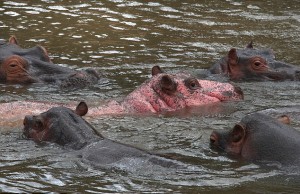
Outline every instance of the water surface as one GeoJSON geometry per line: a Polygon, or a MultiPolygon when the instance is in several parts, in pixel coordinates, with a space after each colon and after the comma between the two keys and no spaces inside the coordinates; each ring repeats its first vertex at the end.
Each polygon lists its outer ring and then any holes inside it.
{"type": "MultiPolygon", "coordinates": [[[[300,5],[298,0],[274,1],[195,1],[191,0],[183,1],[158,0],[154,1],[130,1],[120,0],[98,1],[61,1],[43,0],[37,1],[5,0],[0,2],[0,39],[8,39],[10,35],[16,35],[21,46],[28,48],[39,44],[47,48],[53,62],[76,69],[92,67],[103,72],[103,79],[94,87],[78,90],[62,91],[55,87],[36,84],[31,86],[11,85],[0,85],[0,102],[8,102],[18,100],[28,100],[65,102],[85,100],[89,104],[96,104],[112,98],[121,99],[148,78],[153,65],[159,65],[167,71],[194,70],[209,67],[232,47],[242,48],[253,39],[255,47],[265,47],[274,49],[277,59],[296,65],[300,64],[299,50],[300,44],[300,5]]],[[[132,116],[105,116],[90,120],[92,124],[106,137],[151,151],[176,156],[177,160],[191,167],[189,171],[179,172],[168,170],[134,173],[109,171],[95,168],[84,163],[74,154],[55,145],[39,145],[20,137],[20,127],[1,129],[0,144],[0,191],[5,192],[145,192],[187,193],[216,192],[233,193],[260,193],[277,192],[298,193],[300,189],[299,171],[285,172],[277,168],[266,168],[256,164],[237,161],[211,150],[209,146],[209,135],[213,130],[230,128],[244,116],[249,113],[270,108],[280,108],[300,104],[299,82],[258,82],[254,83],[236,83],[244,90],[245,100],[237,103],[230,102],[209,107],[203,107],[174,114],[144,117],[132,116]]],[[[292,125],[299,130],[299,120],[293,120],[292,125]]]]}

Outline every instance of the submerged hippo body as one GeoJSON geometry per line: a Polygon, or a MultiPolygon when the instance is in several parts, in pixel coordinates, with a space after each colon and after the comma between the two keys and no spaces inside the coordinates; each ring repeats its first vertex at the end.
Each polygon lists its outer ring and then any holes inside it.
{"type": "Polygon", "coordinates": [[[253,113],[243,118],[240,123],[236,124],[232,130],[224,132],[212,132],[210,139],[211,145],[225,151],[229,154],[235,156],[240,156],[245,160],[257,162],[278,162],[284,165],[300,165],[300,132],[288,125],[284,124],[269,116],[261,113],[253,113]]]}
{"type": "Polygon", "coordinates": [[[243,80],[248,81],[255,80],[260,81],[264,81],[268,80],[272,81],[295,80],[300,80],[300,67],[290,64],[275,60],[275,55],[271,49],[256,49],[252,47],[252,42],[244,49],[238,49],[232,48],[225,57],[221,58],[217,63],[212,66],[209,70],[212,74],[222,74],[228,76],[232,80],[239,81],[243,80]]]}
{"type": "Polygon", "coordinates": [[[0,41],[0,83],[10,83],[27,84],[40,82],[43,83],[53,83],[58,85],[64,88],[73,87],[83,87],[97,82],[99,78],[98,73],[94,70],[90,69],[83,71],[78,71],[64,67],[56,65],[52,63],[45,48],[41,46],[37,46],[27,49],[21,48],[18,44],[17,39],[13,36],[8,40],[10,42],[0,41]]]}
{"type": "Polygon", "coordinates": [[[272,108],[267,109],[259,111],[259,113],[261,113],[269,115],[275,118],[277,118],[281,119],[284,123],[289,124],[294,123],[297,125],[299,124],[300,120],[300,105],[291,105],[293,106],[288,106],[272,108]],[[286,120],[283,120],[284,119],[286,120]]]}
{"type": "Polygon", "coordinates": [[[79,154],[85,162],[90,163],[94,166],[104,168],[109,168],[130,165],[139,163],[145,165],[153,164],[167,167],[178,166],[177,162],[155,155],[141,149],[105,138],[100,134],[87,122],[81,117],[87,113],[87,105],[82,101],[77,107],[75,111],[65,107],[54,107],[45,112],[44,112],[39,115],[27,115],[24,119],[24,124],[23,133],[26,138],[30,138],[36,142],[52,142],[73,150],[77,150],[79,154]]]}
{"type": "MultiPolygon", "coordinates": [[[[87,116],[92,117],[96,117],[102,115],[142,114],[160,114],[170,111],[174,111],[193,106],[198,106],[232,100],[239,100],[243,99],[243,93],[241,89],[228,83],[223,83],[205,80],[198,80],[187,74],[180,73],[178,74],[172,74],[162,73],[158,66],[154,66],[152,70],[154,71],[152,78],[146,81],[139,87],[132,92],[120,102],[112,100],[106,105],[95,107],[91,107],[87,116]]],[[[18,121],[28,114],[38,114],[47,110],[56,105],[52,103],[21,101],[5,103],[0,105],[0,126],[11,122],[11,120],[18,121]]],[[[73,107],[73,104],[69,105],[65,104],[66,107],[73,107]]]]}

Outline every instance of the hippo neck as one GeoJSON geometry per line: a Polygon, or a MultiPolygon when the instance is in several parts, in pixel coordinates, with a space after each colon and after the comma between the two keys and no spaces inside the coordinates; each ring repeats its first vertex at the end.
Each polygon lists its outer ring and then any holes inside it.
{"type": "Polygon", "coordinates": [[[228,67],[227,60],[228,62],[228,57],[224,57],[222,58],[209,69],[209,71],[213,74],[227,74],[228,72],[228,67]]]}
{"type": "Polygon", "coordinates": [[[75,150],[79,150],[82,149],[87,146],[95,142],[96,142],[100,141],[104,139],[103,137],[96,134],[93,135],[91,135],[83,136],[79,138],[73,138],[73,136],[71,140],[69,140],[63,139],[63,138],[57,141],[54,141],[57,143],[64,146],[65,147],[70,148],[75,150]]]}
{"type": "Polygon", "coordinates": [[[66,127],[65,128],[62,133],[54,133],[59,135],[58,139],[55,142],[66,147],[69,147],[76,150],[82,149],[84,147],[94,142],[100,141],[100,140],[104,139],[102,135],[90,124],[87,121],[83,120],[84,123],[79,123],[79,126],[83,126],[81,127],[74,127],[76,128],[71,127],[71,129],[70,129],[66,127]]]}

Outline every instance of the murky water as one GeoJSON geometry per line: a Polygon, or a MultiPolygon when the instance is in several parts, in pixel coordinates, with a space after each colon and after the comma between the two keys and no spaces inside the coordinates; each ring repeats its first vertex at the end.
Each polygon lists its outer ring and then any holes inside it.
{"type": "MultiPolygon", "coordinates": [[[[60,1],[44,0],[36,1],[0,1],[0,38],[7,39],[11,35],[16,35],[21,45],[27,48],[39,44],[47,48],[54,63],[76,68],[92,67],[103,71],[103,78],[98,86],[81,90],[61,91],[54,86],[45,86],[38,84],[32,86],[8,85],[0,85],[0,102],[7,102],[17,100],[31,100],[65,102],[84,100],[88,103],[93,104],[113,98],[122,98],[149,77],[152,65],[161,65],[166,71],[189,70],[207,68],[223,55],[232,47],[242,48],[253,39],[255,46],[272,48],[279,59],[296,65],[300,63],[300,4],[298,0],[274,1],[170,1],[166,0],[154,1],[127,1],[121,0],[99,1],[60,1]]],[[[142,192],[214,193],[221,191],[225,193],[239,192],[256,193],[280,192],[295,193],[300,191],[299,170],[287,173],[275,168],[264,168],[255,164],[233,160],[224,155],[220,155],[209,148],[209,136],[212,130],[230,128],[248,113],[269,108],[278,108],[300,104],[300,82],[265,82],[263,83],[238,83],[244,91],[246,100],[236,103],[225,103],[216,107],[207,107],[171,115],[143,117],[128,116],[116,117],[100,117],[90,122],[106,137],[151,151],[167,154],[176,155],[177,160],[189,166],[189,171],[180,172],[166,169],[132,173],[101,170],[83,163],[71,152],[55,145],[41,146],[20,137],[20,127],[1,129],[0,144],[0,191],[13,192],[142,192]]],[[[300,130],[300,121],[293,120],[293,126],[300,130]]]]}

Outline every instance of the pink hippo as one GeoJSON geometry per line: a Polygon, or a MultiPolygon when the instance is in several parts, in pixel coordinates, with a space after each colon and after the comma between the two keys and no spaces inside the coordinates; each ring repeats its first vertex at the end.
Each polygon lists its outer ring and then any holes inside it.
{"type": "Polygon", "coordinates": [[[161,113],[179,110],[187,107],[198,106],[219,102],[233,100],[239,100],[243,99],[243,93],[241,89],[228,83],[222,83],[214,81],[204,80],[200,80],[195,78],[189,74],[185,73],[168,74],[162,71],[159,66],[154,66],[152,69],[152,78],[146,81],[140,86],[123,99],[123,100],[120,104],[114,101],[110,102],[108,106],[93,108],[89,109],[89,115],[113,114],[136,113],[161,113]]]}
{"type": "MultiPolygon", "coordinates": [[[[204,105],[219,102],[233,100],[239,100],[243,99],[243,93],[241,89],[228,83],[222,83],[214,81],[204,80],[199,80],[193,77],[189,74],[183,73],[170,74],[162,72],[159,66],[154,66],[152,69],[152,78],[146,81],[127,96],[121,102],[111,101],[105,106],[91,107],[87,116],[96,117],[100,115],[141,114],[150,113],[159,114],[167,112],[179,110],[187,107],[204,105]]],[[[25,115],[35,114],[39,114],[57,105],[52,103],[32,102],[25,101],[21,102],[17,102],[3,103],[0,107],[0,125],[5,124],[8,120],[10,123],[17,122],[23,119],[25,115]]],[[[72,107],[75,105],[71,103],[63,106],[72,107]]]]}

